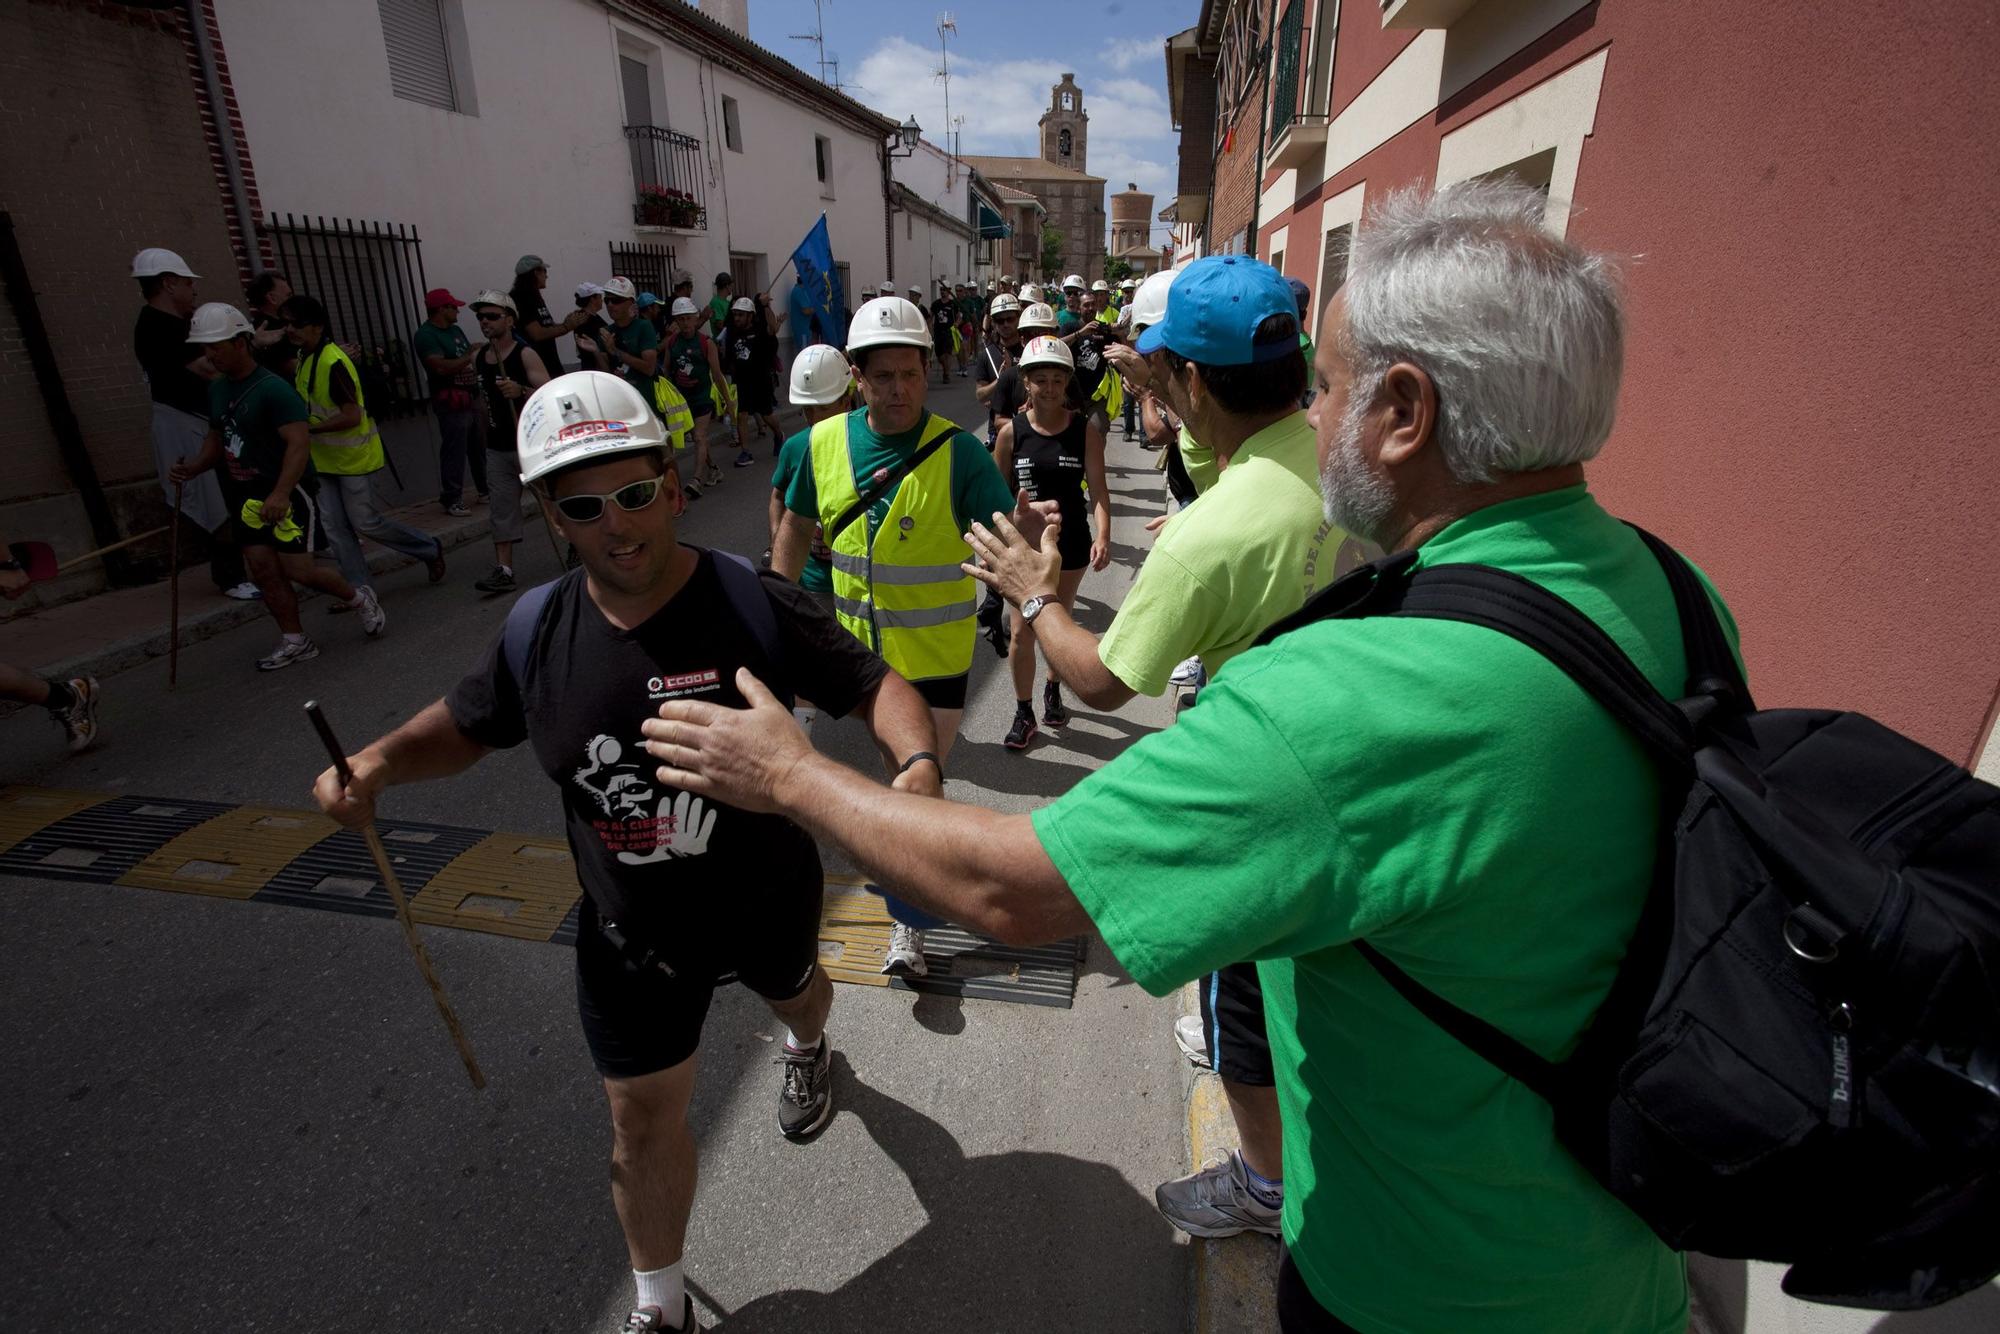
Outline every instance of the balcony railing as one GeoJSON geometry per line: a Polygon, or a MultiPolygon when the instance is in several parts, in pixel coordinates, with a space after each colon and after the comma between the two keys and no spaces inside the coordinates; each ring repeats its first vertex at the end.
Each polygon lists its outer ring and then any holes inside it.
{"type": "Polygon", "coordinates": [[[656,126],[636,125],[623,127],[631,152],[635,189],[634,219],[637,225],[665,227],[689,232],[707,228],[700,140],[656,126]]]}
{"type": "Polygon", "coordinates": [[[1303,19],[1306,6],[1305,0],[1291,0],[1280,21],[1273,46],[1275,61],[1272,121],[1274,128],[1281,127],[1294,119],[1300,111],[1298,92],[1299,75],[1303,56],[1303,19]]]}

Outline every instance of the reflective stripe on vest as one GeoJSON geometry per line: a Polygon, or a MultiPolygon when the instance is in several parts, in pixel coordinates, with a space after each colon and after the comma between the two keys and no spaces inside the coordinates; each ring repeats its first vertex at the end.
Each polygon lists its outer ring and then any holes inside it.
{"type": "MultiPolygon", "coordinates": [[[[831,543],[836,616],[844,627],[877,652],[906,679],[922,680],[956,676],[970,670],[976,639],[976,584],[959,566],[970,556],[952,506],[952,450],[947,442],[899,482],[882,525],[872,531],[866,514],[851,522],[831,543]]],[[[827,527],[860,499],[848,435],[849,414],[823,420],[812,428],[810,444],[820,523],[827,527]]],[[[959,430],[954,423],[932,414],[926,422],[916,448],[959,430]]]]}
{"type": "Polygon", "coordinates": [[[333,368],[345,368],[362,416],[357,426],[345,431],[312,434],[312,460],[317,472],[345,475],[373,473],[385,466],[381,437],[366,410],[361,379],[349,357],[329,338],[314,352],[300,358],[295,374],[294,387],[305,401],[311,420],[316,423],[338,415],[340,408],[330,393],[333,368]]]}

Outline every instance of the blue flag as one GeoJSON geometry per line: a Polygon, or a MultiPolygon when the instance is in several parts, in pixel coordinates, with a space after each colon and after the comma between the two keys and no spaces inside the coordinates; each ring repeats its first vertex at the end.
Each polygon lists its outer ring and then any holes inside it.
{"type": "Polygon", "coordinates": [[[845,300],[831,250],[826,217],[823,212],[791,257],[799,284],[792,300],[794,311],[801,310],[818,323],[824,340],[837,347],[845,345],[845,300]]]}

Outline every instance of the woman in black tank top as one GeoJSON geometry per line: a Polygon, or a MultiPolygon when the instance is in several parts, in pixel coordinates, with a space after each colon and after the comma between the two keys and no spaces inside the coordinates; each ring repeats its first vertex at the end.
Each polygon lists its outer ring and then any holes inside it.
{"type": "MultiPolygon", "coordinates": [[[[1110,519],[1102,431],[1086,414],[1069,408],[1067,398],[1074,375],[1073,353],[1059,339],[1042,337],[1032,340],[1024,350],[1018,368],[1027,392],[1026,408],[998,428],[993,456],[1003,475],[1034,501],[1056,501],[1060,518],[1058,544],[1061,557],[1058,598],[1066,610],[1072,609],[1086,568],[1101,570],[1108,566],[1110,519]]],[[[1024,750],[1038,729],[1031,704],[1037,644],[1033,626],[1011,611],[1013,635],[1009,656],[1018,710],[1005,744],[1009,749],[1024,750]]],[[[1045,686],[1042,722],[1051,727],[1065,726],[1070,716],[1061,699],[1060,684],[1052,669],[1045,686]]]]}

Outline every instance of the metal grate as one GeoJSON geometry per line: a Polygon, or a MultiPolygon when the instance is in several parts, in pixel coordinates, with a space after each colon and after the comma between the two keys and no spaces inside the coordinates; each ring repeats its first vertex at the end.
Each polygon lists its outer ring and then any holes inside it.
{"type": "MultiPolygon", "coordinates": [[[[380,917],[393,916],[393,908],[360,833],[343,829],[321,841],[270,879],[254,900],[380,917]]],[[[377,827],[407,896],[415,896],[452,861],[486,837],[481,831],[421,823],[380,821],[377,827]]]]}
{"type": "Polygon", "coordinates": [[[295,290],[312,295],[327,307],[335,341],[356,345],[368,412],[377,419],[422,411],[427,407],[427,379],[417,360],[412,341],[416,327],[426,318],[422,295],[426,286],[420,239],[415,229],[402,224],[271,214],[258,229],[273,249],[276,267],[288,274],[295,290]]]}
{"type": "Polygon", "coordinates": [[[1271,112],[1271,129],[1274,137],[1299,117],[1298,79],[1303,53],[1303,18],[1307,0],[1291,0],[1278,26],[1273,54],[1275,65],[1271,112]]]}
{"type": "Polygon", "coordinates": [[[629,278],[638,292],[650,292],[665,299],[670,296],[672,289],[672,275],[678,264],[674,246],[654,243],[610,243],[609,250],[611,275],[629,278]]]}
{"type": "Polygon", "coordinates": [[[635,187],[634,220],[636,224],[697,231],[706,229],[704,175],[700,140],[656,125],[628,125],[623,128],[631,153],[635,187]]]}
{"type": "Polygon", "coordinates": [[[235,809],[232,804],[143,797],[116,797],[57,821],[25,837],[0,856],[0,871],[51,879],[101,883],[116,882],[164,845],[202,824],[235,809]]]}

